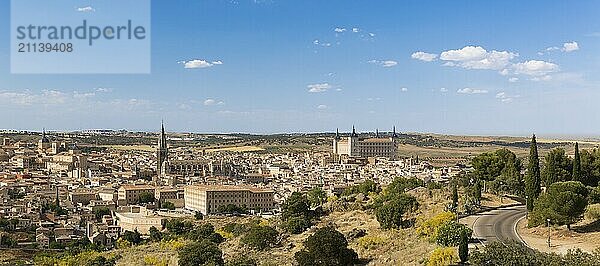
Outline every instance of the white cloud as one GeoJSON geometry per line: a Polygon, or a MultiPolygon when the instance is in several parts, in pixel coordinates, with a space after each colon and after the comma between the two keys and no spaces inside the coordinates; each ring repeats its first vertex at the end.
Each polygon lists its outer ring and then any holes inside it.
{"type": "Polygon", "coordinates": [[[337,27],[333,30],[338,33],[342,33],[348,31],[346,30],[348,29],[344,28],[337,27]]]}
{"type": "Polygon", "coordinates": [[[496,94],[495,98],[499,100],[504,103],[508,103],[513,102],[513,101],[515,98],[519,98],[521,96],[517,95],[513,96],[509,95],[505,92],[500,92],[496,94]]]}
{"type": "Polygon", "coordinates": [[[374,64],[381,65],[379,66],[386,67],[392,67],[397,65],[398,63],[397,61],[389,60],[370,60],[369,63],[374,64]]]}
{"type": "Polygon", "coordinates": [[[462,88],[464,89],[459,89],[458,88],[457,93],[464,94],[485,94],[489,92],[486,90],[478,89],[466,88],[462,88]]]}
{"type": "Polygon", "coordinates": [[[552,80],[552,76],[548,75],[543,75],[545,76],[539,76],[531,78],[532,81],[548,81],[552,80]]]}
{"type": "Polygon", "coordinates": [[[400,91],[404,92],[408,92],[408,88],[404,87],[400,89],[402,90],[400,91]]]}
{"type": "Polygon", "coordinates": [[[109,88],[100,87],[93,89],[97,92],[106,93],[112,92],[113,90],[113,88],[109,88]]]}
{"type": "Polygon", "coordinates": [[[513,68],[516,74],[523,74],[533,76],[544,76],[550,73],[558,71],[559,69],[558,65],[548,62],[537,60],[530,60],[521,63],[513,64],[513,68]]]}
{"type": "Polygon", "coordinates": [[[84,7],[78,7],[77,10],[79,12],[89,13],[90,12],[95,12],[95,9],[91,6],[86,6],[84,7]]]}
{"type": "Polygon", "coordinates": [[[440,92],[444,93],[449,91],[447,90],[449,89],[447,89],[443,87],[441,89],[440,87],[440,92]]]}
{"type": "Polygon", "coordinates": [[[360,29],[356,27],[354,28],[352,28],[352,32],[357,33],[361,30],[360,29]]]}
{"type": "Polygon", "coordinates": [[[437,58],[437,54],[428,53],[420,51],[416,52],[411,55],[411,58],[423,61],[430,62],[436,59],[437,58]]]}
{"type": "Polygon", "coordinates": [[[311,93],[318,93],[327,91],[327,90],[332,88],[332,86],[330,84],[326,83],[322,83],[318,84],[311,84],[307,86],[307,87],[311,93]]]}
{"type": "Polygon", "coordinates": [[[216,100],[212,99],[207,99],[204,101],[204,105],[207,106],[215,105],[217,103],[216,100]]]}
{"type": "Polygon", "coordinates": [[[370,37],[374,37],[377,35],[373,33],[368,33],[370,37]]]}
{"type": "Polygon", "coordinates": [[[519,55],[516,53],[505,51],[499,51],[493,50],[489,52],[480,46],[466,46],[457,50],[451,50],[445,51],[440,54],[440,59],[442,60],[451,62],[453,66],[459,66],[468,69],[484,69],[499,70],[503,69],[509,65],[512,59],[519,55]]]}
{"type": "Polygon", "coordinates": [[[519,81],[518,80],[520,79],[516,77],[512,77],[507,80],[512,83],[519,81]]]}
{"type": "Polygon", "coordinates": [[[326,43],[328,42],[324,43],[322,42],[317,39],[316,38],[313,42],[314,46],[315,45],[326,47],[330,47],[331,45],[331,43],[326,43]]]}
{"type": "Polygon", "coordinates": [[[205,60],[195,59],[194,60],[186,61],[182,61],[178,62],[184,64],[184,68],[189,69],[193,69],[206,68],[211,67],[215,65],[221,65],[224,63],[223,62],[219,60],[210,62],[205,60]]]}
{"type": "Polygon", "coordinates": [[[326,105],[320,104],[322,105],[318,105],[317,108],[317,109],[322,110],[326,109],[329,107],[326,105]]]}
{"type": "Polygon", "coordinates": [[[563,46],[562,51],[566,52],[570,52],[574,51],[579,50],[579,47],[577,42],[573,41],[574,42],[568,42],[563,44],[563,46]]]}

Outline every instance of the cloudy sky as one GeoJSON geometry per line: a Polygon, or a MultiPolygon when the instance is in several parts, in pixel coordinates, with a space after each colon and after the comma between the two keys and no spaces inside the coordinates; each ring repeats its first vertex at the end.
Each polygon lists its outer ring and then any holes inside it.
{"type": "MultiPolygon", "coordinates": [[[[600,135],[598,108],[600,100],[600,1],[374,1],[183,0],[179,1],[152,1],[152,75],[10,75],[10,45],[6,37],[0,43],[0,128],[38,130],[42,127],[59,130],[104,128],[156,131],[163,118],[169,131],[275,133],[284,132],[348,131],[353,124],[361,131],[390,129],[394,124],[401,131],[461,134],[528,135],[533,132],[544,135],[600,135]]],[[[80,12],[90,16],[103,10],[95,7],[94,1],[81,1],[82,5],[64,12],[80,12]]],[[[9,1],[0,1],[0,19],[6,24],[10,23],[9,1]]],[[[9,36],[9,27],[0,27],[0,35],[9,36]]]]}

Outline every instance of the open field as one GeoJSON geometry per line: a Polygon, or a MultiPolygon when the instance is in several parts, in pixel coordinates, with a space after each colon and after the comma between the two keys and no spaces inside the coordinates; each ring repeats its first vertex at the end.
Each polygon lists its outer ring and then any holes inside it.
{"type": "Polygon", "coordinates": [[[249,152],[264,151],[265,149],[261,147],[253,146],[237,146],[233,147],[229,147],[215,148],[209,148],[204,150],[207,152],[217,152],[222,151],[241,152],[249,152]]]}

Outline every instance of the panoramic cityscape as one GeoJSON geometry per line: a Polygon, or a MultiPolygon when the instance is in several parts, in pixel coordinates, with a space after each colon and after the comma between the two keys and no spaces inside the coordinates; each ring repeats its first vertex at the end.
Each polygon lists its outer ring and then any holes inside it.
{"type": "Polygon", "coordinates": [[[184,1],[131,0],[12,0],[0,2],[0,13],[7,26],[0,30],[0,85],[0,265],[93,265],[228,266],[281,265],[318,266],[378,265],[600,265],[600,117],[596,115],[600,64],[600,3],[596,1],[369,1],[188,0],[184,1]]]}

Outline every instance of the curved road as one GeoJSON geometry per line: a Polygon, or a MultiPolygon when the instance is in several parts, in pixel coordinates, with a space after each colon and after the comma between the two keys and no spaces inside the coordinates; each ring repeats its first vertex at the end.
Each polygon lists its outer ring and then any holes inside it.
{"type": "Polygon", "coordinates": [[[517,222],[526,215],[526,210],[525,206],[517,206],[513,207],[507,207],[478,214],[476,219],[473,224],[473,238],[479,239],[484,245],[494,241],[500,241],[504,242],[511,241],[515,241],[523,243],[523,241],[515,231],[517,222]]]}

